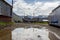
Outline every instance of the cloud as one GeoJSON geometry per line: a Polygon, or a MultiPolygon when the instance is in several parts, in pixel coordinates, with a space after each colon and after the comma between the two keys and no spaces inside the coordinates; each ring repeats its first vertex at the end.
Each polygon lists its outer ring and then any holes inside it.
{"type": "Polygon", "coordinates": [[[59,5],[59,2],[48,2],[44,3],[44,4],[41,8],[43,14],[47,14],[47,15],[55,8],[59,5]]]}
{"type": "Polygon", "coordinates": [[[23,14],[28,15],[32,15],[34,13],[36,15],[49,15],[49,14],[54,8],[58,6],[60,2],[55,0],[54,2],[42,2],[38,1],[32,4],[30,2],[30,4],[25,2],[24,0],[15,0],[14,7],[13,11],[18,15],[25,15],[23,14]],[[56,2],[55,3],[55,1],[56,1],[56,2]]]}
{"type": "Polygon", "coordinates": [[[53,2],[60,1],[60,0],[38,0],[36,1],[45,2],[53,2]]]}

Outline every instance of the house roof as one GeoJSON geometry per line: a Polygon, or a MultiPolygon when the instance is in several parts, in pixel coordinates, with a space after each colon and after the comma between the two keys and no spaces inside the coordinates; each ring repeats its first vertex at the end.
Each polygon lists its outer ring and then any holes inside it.
{"type": "Polygon", "coordinates": [[[13,6],[11,5],[4,0],[0,0],[2,1],[6,4],[10,6],[11,7],[13,6]]]}
{"type": "Polygon", "coordinates": [[[60,5],[53,10],[52,11],[53,13],[56,9],[60,8],[60,5]]]}

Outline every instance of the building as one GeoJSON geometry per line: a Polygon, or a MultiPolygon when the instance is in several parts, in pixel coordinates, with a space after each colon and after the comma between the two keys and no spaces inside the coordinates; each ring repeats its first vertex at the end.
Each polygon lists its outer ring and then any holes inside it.
{"type": "Polygon", "coordinates": [[[4,0],[0,0],[0,21],[6,22],[10,22],[12,17],[12,6],[5,1],[4,0]]]}
{"type": "Polygon", "coordinates": [[[30,22],[31,18],[28,16],[24,16],[23,18],[23,22],[30,22]]]}
{"type": "Polygon", "coordinates": [[[20,16],[14,13],[12,15],[12,21],[15,22],[23,22],[23,20],[22,20],[24,16],[20,16]]]}
{"type": "Polygon", "coordinates": [[[52,11],[49,16],[48,19],[49,25],[51,25],[60,26],[60,5],[53,10],[52,11]]]}
{"type": "Polygon", "coordinates": [[[48,22],[48,15],[39,15],[38,18],[39,18],[39,22],[48,22]]]}
{"type": "Polygon", "coordinates": [[[35,17],[31,16],[24,16],[23,21],[26,22],[48,22],[48,16],[46,15],[41,15],[37,16],[33,16],[35,17]]]}

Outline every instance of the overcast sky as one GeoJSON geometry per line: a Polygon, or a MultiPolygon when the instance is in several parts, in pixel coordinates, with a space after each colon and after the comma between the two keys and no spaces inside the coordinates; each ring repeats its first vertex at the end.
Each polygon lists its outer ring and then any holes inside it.
{"type": "MultiPolygon", "coordinates": [[[[60,0],[14,0],[14,10],[13,8],[14,13],[18,14],[16,15],[21,15],[19,16],[26,14],[24,15],[29,15],[33,16],[33,12],[35,16],[40,15],[49,15],[50,12],[60,4],[60,0]]],[[[8,1],[11,5],[11,0],[9,0],[8,1]]]]}

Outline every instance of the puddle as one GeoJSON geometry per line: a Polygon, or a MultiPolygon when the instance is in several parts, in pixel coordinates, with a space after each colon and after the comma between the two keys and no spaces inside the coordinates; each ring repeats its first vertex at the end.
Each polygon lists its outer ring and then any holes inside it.
{"type": "Polygon", "coordinates": [[[50,40],[48,36],[49,36],[49,31],[47,29],[43,28],[39,29],[40,28],[16,28],[16,29],[12,31],[12,40],[50,40]]]}

